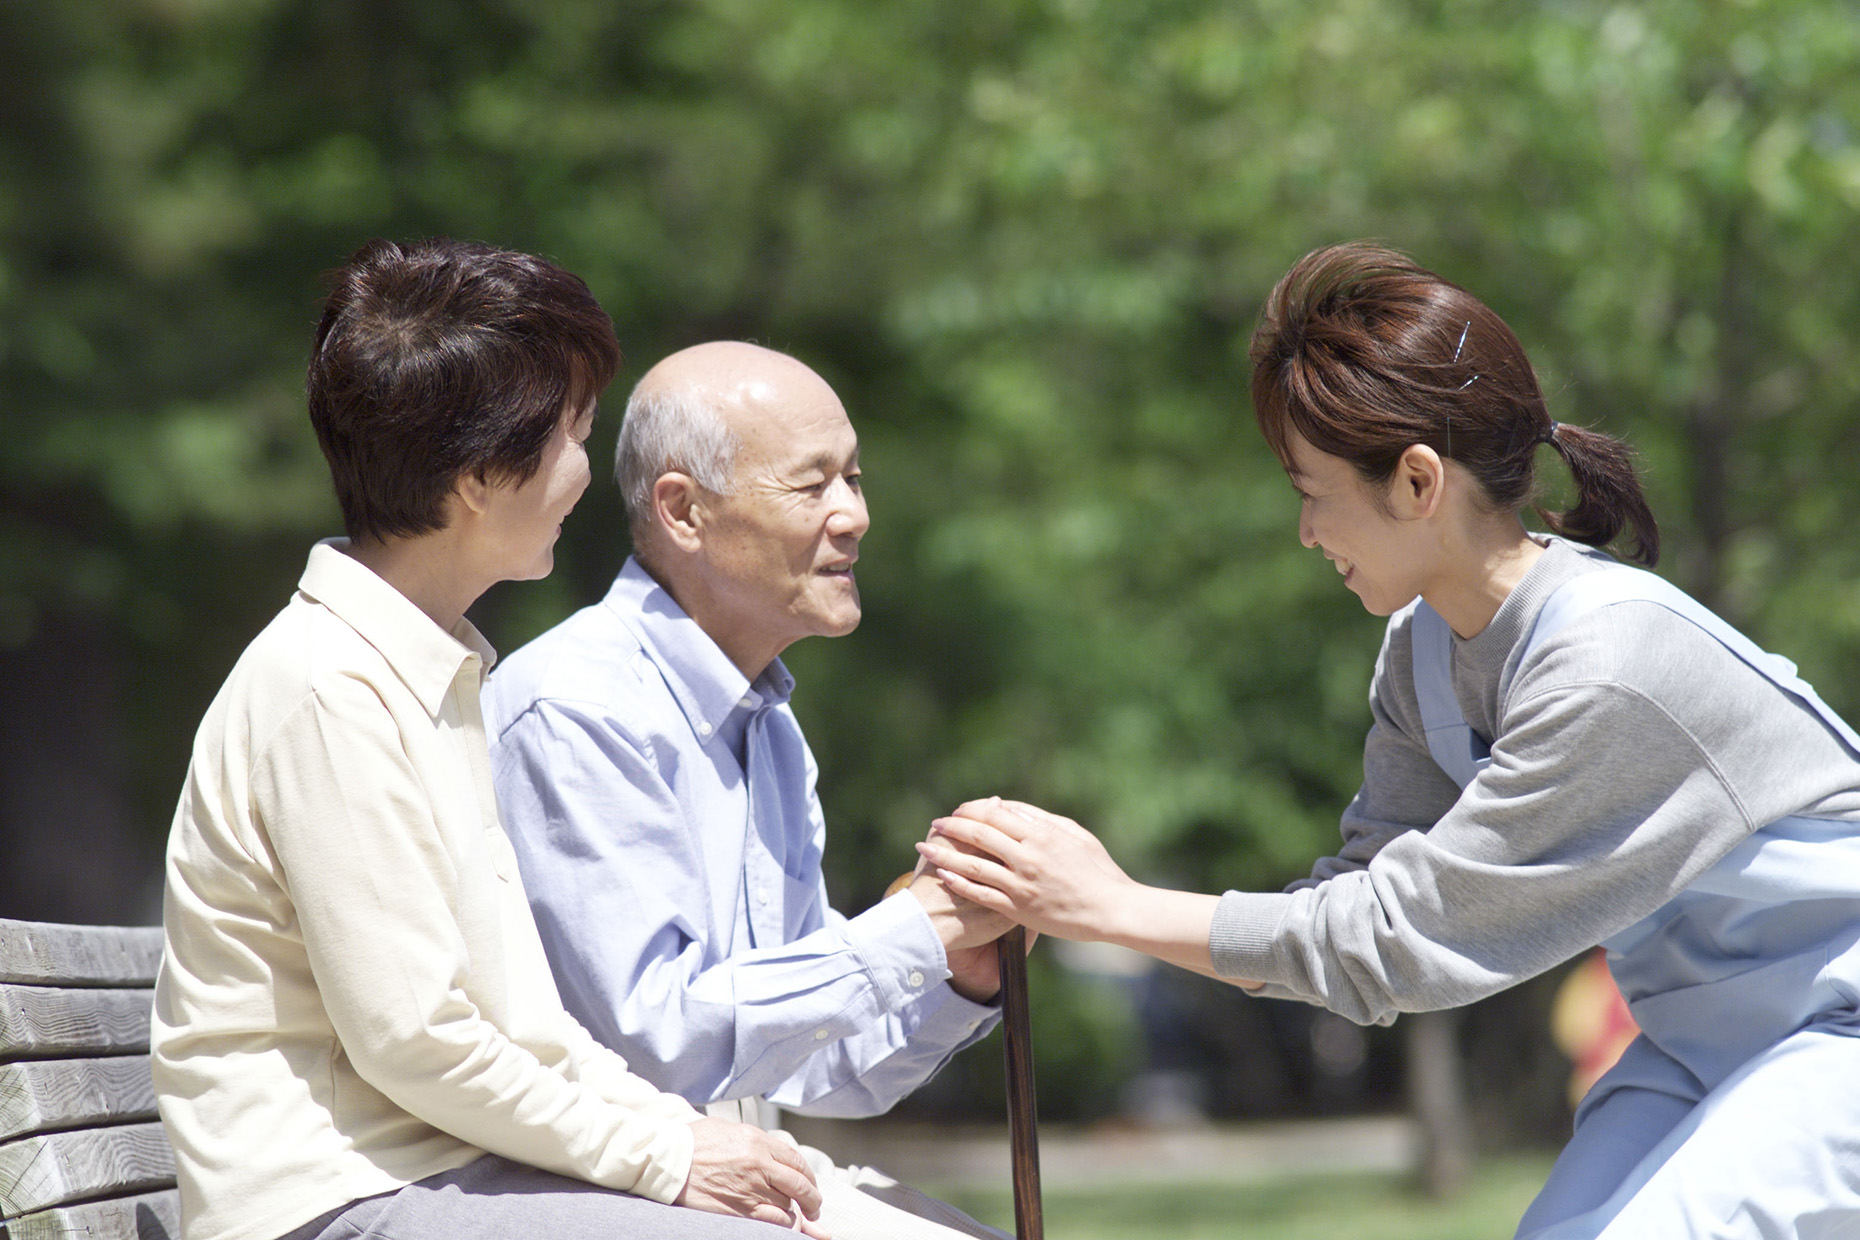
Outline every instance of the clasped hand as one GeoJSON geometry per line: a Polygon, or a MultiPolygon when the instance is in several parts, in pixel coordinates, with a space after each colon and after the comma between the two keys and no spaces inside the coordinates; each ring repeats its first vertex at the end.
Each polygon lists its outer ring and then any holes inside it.
{"type": "Polygon", "coordinates": [[[1075,940],[1103,939],[1122,897],[1138,886],[1119,867],[1095,836],[1073,821],[1024,803],[993,798],[965,803],[952,816],[935,821],[930,838],[916,847],[951,892],[967,901],[1040,932],[1075,940]]]}
{"type": "Polygon", "coordinates": [[[921,904],[943,944],[952,989],[972,1002],[987,1003],[998,993],[1000,985],[996,940],[1016,923],[995,912],[958,897],[921,861],[907,888],[921,904]]]}

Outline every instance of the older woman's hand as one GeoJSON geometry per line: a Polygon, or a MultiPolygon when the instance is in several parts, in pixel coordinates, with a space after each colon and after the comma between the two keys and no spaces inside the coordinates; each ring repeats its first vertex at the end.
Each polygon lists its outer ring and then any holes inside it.
{"type": "Polygon", "coordinates": [[[1138,889],[1093,835],[1075,822],[1024,803],[991,798],[965,803],[952,816],[935,821],[930,838],[916,847],[952,892],[983,907],[1008,916],[1035,931],[1080,940],[1116,937],[1111,926],[1128,895],[1138,889]]]}
{"type": "Polygon", "coordinates": [[[799,1231],[812,1240],[833,1240],[818,1221],[823,1201],[815,1177],[800,1152],[789,1142],[751,1125],[715,1118],[701,1118],[691,1123],[694,1145],[690,1175],[674,1204],[713,1213],[744,1217],[799,1231]]]}

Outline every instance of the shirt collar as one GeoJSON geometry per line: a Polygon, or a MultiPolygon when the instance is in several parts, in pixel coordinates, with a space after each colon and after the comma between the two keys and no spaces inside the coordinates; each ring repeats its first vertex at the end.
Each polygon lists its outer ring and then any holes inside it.
{"type": "Polygon", "coordinates": [[[712,639],[634,557],[630,557],[603,602],[638,639],[646,653],[659,668],[693,730],[706,741],[719,732],[733,711],[759,709],[788,702],[795,682],[778,657],[752,683],[712,639]]]}
{"type": "Polygon", "coordinates": [[[404,595],[346,552],[348,539],[337,538],[321,541],[313,547],[298,589],[342,620],[378,651],[429,712],[436,717],[461,667],[476,659],[481,677],[496,660],[496,653],[471,622],[463,617],[449,634],[404,595]]]}

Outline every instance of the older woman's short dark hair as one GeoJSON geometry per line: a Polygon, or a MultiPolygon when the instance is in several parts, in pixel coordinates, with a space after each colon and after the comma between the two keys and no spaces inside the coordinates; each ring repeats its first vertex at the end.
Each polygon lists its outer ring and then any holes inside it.
{"type": "Polygon", "coordinates": [[[581,279],[542,259],[479,244],[437,239],[403,244],[371,240],[333,274],[307,375],[309,415],[327,460],[348,533],[357,540],[420,535],[445,526],[447,496],[462,475],[520,484],[534,475],[565,409],[582,405],[610,383],[621,358],[611,322],[581,279]]]}

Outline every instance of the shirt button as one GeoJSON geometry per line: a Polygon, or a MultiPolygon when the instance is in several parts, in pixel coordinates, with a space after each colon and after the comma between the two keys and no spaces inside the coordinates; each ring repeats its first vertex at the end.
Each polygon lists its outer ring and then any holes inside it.
{"type": "Polygon", "coordinates": [[[758,888],[755,893],[755,897],[759,905],[766,906],[769,902],[769,897],[766,890],[758,888]]]}
{"type": "Polygon", "coordinates": [[[913,988],[918,988],[923,986],[925,979],[924,974],[920,971],[913,970],[908,976],[907,981],[909,986],[913,988]]]}
{"type": "Polygon", "coordinates": [[[754,699],[747,695],[740,699],[738,705],[744,708],[752,707],[755,703],[754,699]]]}
{"type": "Polygon", "coordinates": [[[698,732],[701,737],[708,737],[713,733],[712,725],[707,722],[701,722],[698,727],[698,732]]]}
{"type": "Polygon", "coordinates": [[[829,1037],[829,1033],[827,1029],[817,1029],[814,1036],[816,1041],[824,1041],[829,1037]]]}
{"type": "Polygon", "coordinates": [[[969,1031],[973,1031],[979,1027],[980,1019],[968,1021],[967,1028],[969,1031]]]}

